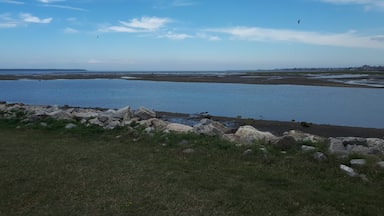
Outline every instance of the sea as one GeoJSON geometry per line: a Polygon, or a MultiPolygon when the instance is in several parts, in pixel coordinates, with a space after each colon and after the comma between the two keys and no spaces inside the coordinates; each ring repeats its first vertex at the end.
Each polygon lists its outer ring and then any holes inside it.
{"type": "MultiPolygon", "coordinates": [[[[119,108],[130,105],[134,110],[142,106],[158,111],[186,113],[193,115],[199,113],[206,112],[212,115],[242,118],[250,118],[266,120],[291,121],[303,121],[311,123],[374,128],[384,128],[384,88],[358,88],[282,85],[263,85],[245,84],[166,82],[122,79],[69,79],[41,80],[22,79],[18,80],[0,80],[0,101],[5,101],[9,103],[21,103],[39,105],[64,105],[84,107],[119,108]]],[[[50,71],[40,70],[26,71],[10,71],[13,75],[18,74],[70,73],[74,71],[50,71]]],[[[4,70],[0,74],[6,74],[4,70]]]]}

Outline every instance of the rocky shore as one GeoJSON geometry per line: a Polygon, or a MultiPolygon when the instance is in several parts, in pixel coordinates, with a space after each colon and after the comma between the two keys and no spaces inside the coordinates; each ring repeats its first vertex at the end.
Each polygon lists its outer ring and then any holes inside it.
{"type": "MultiPolygon", "coordinates": [[[[58,120],[64,120],[69,121],[64,128],[69,130],[77,127],[81,125],[90,126],[97,126],[109,130],[119,127],[125,127],[130,130],[141,130],[149,134],[157,132],[166,133],[194,133],[206,136],[214,136],[232,143],[238,146],[251,146],[257,144],[263,146],[271,146],[279,151],[284,152],[294,148],[299,148],[303,151],[308,151],[313,153],[313,159],[320,161],[327,161],[327,155],[334,155],[338,157],[347,157],[352,154],[363,156],[360,158],[350,160],[349,165],[341,164],[340,169],[350,176],[360,176],[354,171],[353,166],[364,166],[367,162],[364,156],[377,158],[377,166],[384,167],[384,139],[377,137],[327,137],[315,135],[298,130],[291,130],[278,134],[260,130],[251,125],[239,125],[233,124],[229,127],[224,121],[216,120],[209,116],[194,116],[193,124],[184,124],[177,122],[173,122],[163,118],[164,114],[160,114],[152,110],[142,107],[134,110],[129,106],[118,109],[111,109],[51,106],[17,104],[11,104],[4,102],[0,102],[0,118],[7,119],[22,118],[22,122],[26,124],[38,122],[42,127],[50,127],[43,121],[48,118],[58,120]],[[325,148],[319,148],[319,146],[325,146],[325,148]]],[[[252,153],[251,148],[243,153],[248,154],[252,153]]],[[[262,146],[261,150],[266,149],[262,146]]],[[[190,148],[189,151],[194,152],[190,148]]]]}

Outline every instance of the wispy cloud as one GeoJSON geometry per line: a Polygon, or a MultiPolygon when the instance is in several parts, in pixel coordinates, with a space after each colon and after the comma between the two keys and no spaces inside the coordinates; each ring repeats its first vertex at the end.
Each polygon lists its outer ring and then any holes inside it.
{"type": "Polygon", "coordinates": [[[171,2],[171,6],[174,7],[182,7],[191,6],[196,4],[196,2],[191,0],[175,0],[171,2]]]}
{"type": "Polygon", "coordinates": [[[17,23],[7,22],[1,23],[0,21],[0,28],[13,28],[17,27],[17,23]]]}
{"type": "Polygon", "coordinates": [[[161,38],[167,38],[173,40],[182,40],[190,38],[193,38],[194,36],[182,33],[167,32],[166,34],[158,36],[161,38]]]}
{"type": "Polygon", "coordinates": [[[12,19],[10,14],[8,13],[3,13],[5,14],[0,14],[0,28],[12,28],[17,27],[18,23],[13,19],[12,19]]]}
{"type": "Polygon", "coordinates": [[[36,0],[39,2],[44,3],[49,3],[47,4],[51,3],[62,2],[67,0],[36,0]]]}
{"type": "Polygon", "coordinates": [[[79,33],[79,31],[73,28],[68,27],[64,29],[63,32],[67,34],[74,34],[79,33]]]}
{"type": "Polygon", "coordinates": [[[350,4],[363,5],[366,10],[370,10],[376,8],[384,9],[384,1],[382,0],[319,0],[326,3],[339,4],[350,4]]]}
{"type": "Polygon", "coordinates": [[[242,40],[270,42],[280,41],[295,42],[316,45],[336,46],[343,47],[372,48],[384,48],[384,41],[381,41],[382,36],[372,35],[374,36],[363,36],[359,35],[354,31],[350,31],[343,33],[324,33],[305,31],[301,31],[285,29],[259,28],[260,27],[235,27],[231,28],[226,28],[210,29],[207,31],[225,34],[229,35],[233,39],[242,40]]]}
{"type": "Polygon", "coordinates": [[[31,23],[46,24],[50,23],[53,19],[53,18],[49,17],[51,18],[45,18],[43,19],[32,15],[28,13],[21,13],[20,16],[23,22],[27,23],[31,23]]]}
{"type": "Polygon", "coordinates": [[[21,1],[9,0],[0,0],[0,3],[17,4],[23,4],[25,3],[21,1]]]}
{"type": "Polygon", "coordinates": [[[49,4],[44,4],[45,7],[48,7],[57,8],[70,10],[81,11],[88,11],[87,9],[76,7],[65,5],[49,4]]]}
{"type": "Polygon", "coordinates": [[[40,18],[31,14],[27,13],[23,13],[19,14],[19,16],[15,18],[11,14],[7,13],[3,14],[0,14],[0,28],[13,28],[21,26],[24,26],[28,24],[47,24],[52,22],[53,18],[49,17],[50,18],[40,18]]]}
{"type": "Polygon", "coordinates": [[[219,37],[220,36],[205,34],[207,33],[198,33],[197,36],[197,38],[204,39],[211,41],[218,41],[222,39],[219,37]]]}
{"type": "Polygon", "coordinates": [[[152,32],[157,30],[163,27],[168,23],[172,21],[171,20],[167,18],[151,17],[141,17],[140,19],[136,18],[132,19],[131,20],[127,22],[123,21],[119,21],[120,25],[114,26],[110,26],[100,29],[100,31],[107,32],[125,32],[129,33],[144,32],[152,32]]]}
{"type": "Polygon", "coordinates": [[[171,0],[173,1],[165,0],[161,0],[157,1],[154,7],[154,8],[163,9],[178,7],[185,7],[192,6],[197,4],[197,2],[193,0],[171,0]]]}

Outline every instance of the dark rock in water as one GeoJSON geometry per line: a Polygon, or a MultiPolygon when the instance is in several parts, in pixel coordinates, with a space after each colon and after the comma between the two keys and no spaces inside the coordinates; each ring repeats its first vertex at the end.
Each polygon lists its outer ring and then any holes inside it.
{"type": "Polygon", "coordinates": [[[276,147],[281,150],[287,150],[291,149],[297,145],[297,143],[295,139],[293,137],[289,136],[284,136],[278,140],[274,145],[276,147]]]}

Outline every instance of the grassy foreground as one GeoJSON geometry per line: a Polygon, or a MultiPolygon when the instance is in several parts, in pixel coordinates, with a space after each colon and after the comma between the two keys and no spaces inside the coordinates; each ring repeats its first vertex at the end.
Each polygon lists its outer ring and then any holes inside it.
{"type": "Polygon", "coordinates": [[[17,121],[0,120],[0,215],[199,215],[363,215],[384,215],[384,170],[371,165],[357,170],[366,173],[369,182],[347,176],[339,170],[339,164],[348,161],[329,156],[328,162],[316,162],[309,153],[293,150],[285,154],[267,147],[268,154],[260,150],[261,144],[245,147],[237,147],[225,141],[214,138],[188,134],[157,134],[149,135],[144,132],[122,128],[109,131],[81,126],[71,129],[64,129],[65,122],[48,121],[48,126],[40,126],[39,122],[27,126],[17,121]],[[246,149],[253,149],[253,154],[242,155],[246,149]],[[193,153],[184,152],[185,149],[194,149],[193,153]]]}

